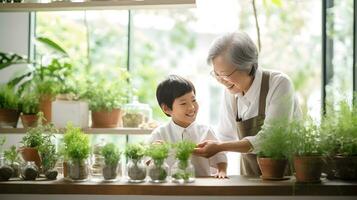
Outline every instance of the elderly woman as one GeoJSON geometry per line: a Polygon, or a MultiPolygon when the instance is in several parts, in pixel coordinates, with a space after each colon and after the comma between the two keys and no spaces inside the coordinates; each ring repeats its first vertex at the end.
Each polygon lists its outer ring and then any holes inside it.
{"type": "Polygon", "coordinates": [[[213,65],[213,69],[211,73],[225,88],[220,110],[220,119],[217,130],[217,133],[222,142],[210,141],[206,141],[198,145],[194,153],[199,156],[210,157],[221,151],[233,151],[243,153],[241,157],[241,175],[257,176],[261,174],[256,158],[255,150],[259,149],[259,137],[264,134],[263,126],[269,127],[269,124],[278,119],[292,119],[301,117],[301,111],[296,100],[292,83],[288,76],[280,72],[265,70],[258,66],[258,52],[256,47],[252,40],[246,33],[238,32],[226,34],[216,39],[211,46],[209,51],[207,60],[208,64],[213,65]]]}

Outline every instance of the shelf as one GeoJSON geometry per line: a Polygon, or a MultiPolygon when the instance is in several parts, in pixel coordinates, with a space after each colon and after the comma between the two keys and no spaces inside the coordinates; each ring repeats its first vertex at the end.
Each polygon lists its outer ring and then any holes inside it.
{"type": "MultiPolygon", "coordinates": [[[[85,131],[83,132],[90,134],[110,134],[129,135],[147,135],[151,134],[152,130],[152,129],[129,128],[86,128],[82,130],[85,131]]],[[[24,128],[0,128],[0,134],[24,134],[26,133],[26,129],[24,128]]],[[[62,128],[62,130],[61,133],[63,130],[62,128]]]]}
{"type": "Polygon", "coordinates": [[[195,7],[195,0],[102,0],[64,1],[57,1],[51,2],[48,0],[48,2],[28,3],[0,3],[0,12],[19,12],[42,11],[58,11],[81,10],[100,10],[107,9],[105,10],[128,9],[139,9],[162,8],[180,8],[195,7]]]}
{"type": "Polygon", "coordinates": [[[51,181],[44,180],[32,181],[21,181],[13,179],[6,181],[0,182],[0,194],[67,194],[106,195],[164,195],[185,196],[189,195],[194,196],[198,195],[211,196],[259,196],[263,195],[268,196],[302,196],[306,195],[315,196],[335,196],[339,195],[346,196],[357,196],[357,183],[334,180],[333,181],[324,179],[318,184],[297,184],[292,176],[291,180],[279,181],[263,181],[259,178],[252,178],[240,176],[230,176],[229,179],[218,179],[210,177],[201,178],[197,178],[194,183],[184,184],[176,184],[171,182],[159,184],[155,184],[147,182],[136,184],[129,184],[122,180],[117,182],[109,183],[90,181],[75,183],[67,182],[62,179],[51,181]]]}

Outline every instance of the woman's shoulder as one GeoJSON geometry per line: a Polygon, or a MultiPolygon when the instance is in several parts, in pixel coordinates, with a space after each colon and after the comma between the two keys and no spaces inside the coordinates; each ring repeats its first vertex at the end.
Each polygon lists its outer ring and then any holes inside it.
{"type": "Polygon", "coordinates": [[[276,70],[265,70],[268,71],[270,74],[270,83],[273,87],[274,85],[277,86],[282,84],[285,85],[292,85],[292,81],[290,77],[286,74],[283,72],[276,70]]]}

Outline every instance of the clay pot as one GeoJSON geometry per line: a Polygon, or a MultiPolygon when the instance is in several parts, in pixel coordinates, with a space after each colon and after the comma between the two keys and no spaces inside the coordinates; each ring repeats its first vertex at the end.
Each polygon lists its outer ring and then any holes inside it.
{"type": "Polygon", "coordinates": [[[323,162],[322,161],[322,157],[320,156],[295,156],[294,159],[294,165],[296,172],[295,176],[297,182],[311,183],[316,182],[320,182],[320,180],[322,169],[323,162]]]}
{"type": "Polygon", "coordinates": [[[37,120],[38,118],[36,114],[23,114],[19,117],[21,117],[21,120],[24,128],[33,127],[37,126],[36,125],[37,120]]]}
{"type": "Polygon", "coordinates": [[[99,111],[93,112],[92,110],[92,128],[110,128],[121,127],[122,125],[122,117],[121,110],[119,109],[114,109],[110,111],[99,111]]]}
{"type": "Polygon", "coordinates": [[[42,163],[38,150],[36,148],[26,147],[21,147],[20,150],[22,157],[26,162],[30,161],[34,161],[37,167],[40,169],[42,163]]]}
{"type": "Polygon", "coordinates": [[[40,98],[39,109],[44,114],[44,118],[47,120],[43,122],[45,123],[50,123],[52,119],[52,101],[53,97],[50,95],[42,95],[40,98]]]}
{"type": "Polygon", "coordinates": [[[336,169],[336,177],[345,180],[357,180],[357,156],[335,156],[334,158],[336,169]]]}
{"type": "Polygon", "coordinates": [[[257,160],[262,174],[261,178],[264,179],[280,179],[284,177],[284,173],[288,163],[287,159],[274,159],[270,158],[258,157],[257,160]]]}
{"type": "Polygon", "coordinates": [[[16,110],[12,109],[0,109],[0,127],[5,127],[3,128],[10,127],[16,128],[20,113],[16,110]]]}

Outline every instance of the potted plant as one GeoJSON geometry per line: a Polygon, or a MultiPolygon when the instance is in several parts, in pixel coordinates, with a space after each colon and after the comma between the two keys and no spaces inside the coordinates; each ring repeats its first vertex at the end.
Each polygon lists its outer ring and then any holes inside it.
{"type": "Polygon", "coordinates": [[[19,96],[15,90],[14,87],[12,87],[8,85],[0,84],[0,127],[11,127],[16,128],[19,116],[19,107],[18,109],[19,103],[19,96]]]}
{"type": "Polygon", "coordinates": [[[121,70],[119,77],[114,80],[109,81],[103,78],[97,78],[95,81],[89,82],[84,96],[87,100],[91,111],[92,121],[92,128],[114,128],[122,125],[122,119],[121,106],[127,101],[128,95],[127,96],[128,85],[127,80],[128,74],[125,70],[121,70]]]}
{"type": "Polygon", "coordinates": [[[21,119],[24,128],[32,127],[36,126],[37,118],[37,114],[39,111],[39,98],[34,91],[26,91],[28,92],[23,92],[22,95],[20,102],[21,112],[22,112],[21,119]]]}
{"type": "Polygon", "coordinates": [[[47,179],[51,180],[55,180],[56,179],[58,174],[57,170],[54,169],[57,161],[58,160],[58,156],[56,152],[56,148],[54,143],[50,140],[52,138],[46,138],[42,144],[39,148],[40,156],[41,154],[42,165],[43,171],[47,179]]]}
{"type": "Polygon", "coordinates": [[[323,127],[324,134],[326,134],[324,141],[330,146],[328,154],[332,157],[334,163],[332,166],[335,170],[335,177],[346,180],[357,180],[357,114],[357,106],[355,102],[352,108],[345,100],[339,103],[338,110],[332,111],[325,117],[322,125],[323,127]]]}
{"type": "Polygon", "coordinates": [[[115,180],[118,174],[118,166],[120,166],[120,164],[119,162],[121,153],[116,146],[112,143],[108,143],[101,149],[101,153],[104,158],[104,165],[102,171],[104,179],[108,181],[109,180],[115,180]]]}
{"type": "Polygon", "coordinates": [[[186,140],[184,140],[175,144],[174,143],[175,152],[176,150],[175,155],[177,160],[172,169],[172,178],[173,182],[182,183],[187,183],[194,182],[195,178],[195,171],[193,166],[191,163],[190,158],[193,151],[196,146],[195,144],[190,141],[186,140]]]}
{"type": "Polygon", "coordinates": [[[25,136],[23,137],[21,142],[23,145],[20,149],[21,154],[24,160],[27,161],[34,161],[38,168],[41,169],[41,159],[39,154],[38,149],[41,145],[46,144],[46,141],[51,141],[51,140],[58,131],[53,125],[54,124],[43,124],[44,117],[42,112],[38,112],[38,117],[37,126],[29,129],[28,130],[25,136]]]}
{"type": "Polygon", "coordinates": [[[90,154],[90,148],[89,139],[86,134],[82,132],[80,128],[74,127],[70,124],[68,124],[64,136],[65,153],[68,157],[69,161],[69,178],[73,181],[84,181],[88,179],[89,171],[88,163],[88,159],[90,154]]]}
{"type": "Polygon", "coordinates": [[[4,137],[0,137],[0,181],[5,181],[9,180],[13,173],[13,169],[5,163],[5,158],[3,156],[2,150],[3,146],[6,141],[6,138],[3,136],[4,137]]]}
{"type": "Polygon", "coordinates": [[[293,122],[290,124],[288,129],[292,132],[292,152],[294,156],[293,159],[296,181],[303,183],[309,183],[320,182],[321,175],[323,162],[323,157],[322,157],[324,153],[321,142],[321,137],[319,128],[315,125],[311,119],[299,122],[293,122]]]}
{"type": "Polygon", "coordinates": [[[6,160],[11,164],[9,165],[13,170],[13,172],[12,177],[16,178],[20,176],[20,167],[18,153],[17,149],[15,145],[12,145],[9,150],[5,150],[4,153],[5,160],[6,160]]]}
{"type": "Polygon", "coordinates": [[[144,181],[146,177],[146,168],[142,160],[143,157],[145,152],[145,147],[141,144],[128,144],[126,147],[125,151],[125,155],[128,160],[128,162],[126,166],[126,170],[128,181],[134,183],[144,182],[144,181]]]}
{"type": "Polygon", "coordinates": [[[287,127],[288,123],[284,121],[274,121],[267,127],[263,127],[264,133],[259,139],[259,146],[257,157],[258,164],[262,174],[261,178],[264,180],[284,180],[284,174],[287,169],[288,165],[288,159],[291,154],[291,139],[287,127]]]}
{"type": "Polygon", "coordinates": [[[153,143],[148,147],[146,151],[146,155],[150,157],[151,159],[148,170],[148,175],[150,179],[151,182],[158,183],[166,182],[169,170],[168,165],[164,162],[167,157],[168,157],[169,153],[169,147],[170,147],[167,143],[163,143],[157,144],[159,143],[153,143]]]}

